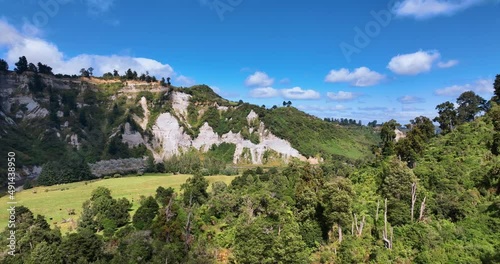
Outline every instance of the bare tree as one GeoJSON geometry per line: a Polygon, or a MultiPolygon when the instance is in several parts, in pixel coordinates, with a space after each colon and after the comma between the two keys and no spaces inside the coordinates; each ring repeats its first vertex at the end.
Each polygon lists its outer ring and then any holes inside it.
{"type": "MultiPolygon", "coordinates": [[[[357,237],[361,237],[365,223],[365,217],[364,215],[362,219],[359,223],[357,217],[357,216],[355,213],[354,215],[353,228],[355,225],[356,231],[356,235],[357,237]]],[[[354,229],[352,232],[354,236],[354,229]]]]}
{"type": "Polygon", "coordinates": [[[421,204],[420,210],[419,221],[422,221],[423,220],[425,207],[426,198],[425,196],[421,204]]]}
{"type": "Polygon", "coordinates": [[[417,184],[416,183],[412,183],[411,188],[411,222],[413,222],[414,218],[414,207],[416,200],[417,193],[416,195],[417,184]]]}
{"type": "Polygon", "coordinates": [[[387,249],[392,249],[393,231],[392,226],[390,230],[391,231],[390,240],[388,236],[387,223],[387,197],[385,200],[384,220],[384,224],[383,237],[384,243],[387,249]]]}

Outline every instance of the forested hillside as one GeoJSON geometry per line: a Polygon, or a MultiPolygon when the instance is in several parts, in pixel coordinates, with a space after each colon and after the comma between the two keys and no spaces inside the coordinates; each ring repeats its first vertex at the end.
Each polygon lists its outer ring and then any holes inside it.
{"type": "MultiPolygon", "coordinates": [[[[9,257],[5,249],[3,263],[465,263],[500,263],[500,158],[498,154],[498,136],[500,132],[500,107],[497,103],[499,97],[494,97],[486,104],[480,100],[466,112],[463,107],[473,104],[468,101],[449,111],[457,119],[452,128],[437,136],[428,118],[416,117],[408,125],[411,129],[404,140],[395,141],[394,120],[384,124],[380,133],[381,143],[373,148],[376,158],[352,163],[334,160],[317,165],[296,161],[281,169],[252,169],[235,178],[230,184],[215,182],[208,193],[208,181],[198,172],[182,186],[180,191],[158,187],[155,197],[144,197],[140,202],[141,206],[133,216],[129,215],[130,202],[125,199],[114,199],[112,193],[104,188],[97,188],[84,204],[76,233],[63,235],[57,230],[51,230],[43,216],[35,216],[26,208],[21,207],[16,212],[17,256],[9,257]],[[471,119],[463,118],[465,113],[473,114],[471,119]]],[[[2,233],[2,247],[7,248],[9,234],[7,230],[2,233]]]]}

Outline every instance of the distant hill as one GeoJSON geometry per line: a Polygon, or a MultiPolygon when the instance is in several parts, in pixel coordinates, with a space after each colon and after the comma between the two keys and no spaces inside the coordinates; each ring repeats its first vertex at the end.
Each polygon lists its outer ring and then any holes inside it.
{"type": "Polygon", "coordinates": [[[334,159],[358,159],[371,155],[370,147],[378,140],[372,129],[365,127],[343,127],[329,123],[291,107],[268,109],[242,102],[234,102],[224,99],[206,85],[197,85],[189,88],[175,87],[161,82],[148,82],[108,78],[57,76],[26,72],[19,74],[12,72],[0,72],[0,142],[2,150],[17,152],[19,166],[40,166],[49,161],[58,160],[73,148],[90,163],[102,160],[150,156],[159,162],[194,151],[200,153],[224,153],[224,158],[227,163],[257,165],[285,163],[295,158],[313,163],[334,159]]]}

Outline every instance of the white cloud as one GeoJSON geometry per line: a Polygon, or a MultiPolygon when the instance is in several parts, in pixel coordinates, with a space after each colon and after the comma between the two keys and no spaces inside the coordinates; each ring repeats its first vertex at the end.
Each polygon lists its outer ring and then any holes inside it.
{"type": "Polygon", "coordinates": [[[275,97],[279,96],[279,91],[271,87],[262,87],[260,88],[256,88],[251,90],[250,92],[250,96],[254,98],[268,98],[275,97]]]}
{"type": "Polygon", "coordinates": [[[194,85],[196,82],[195,80],[189,77],[182,75],[181,75],[176,78],[176,83],[177,81],[180,85],[189,87],[194,85]]]}
{"type": "Polygon", "coordinates": [[[295,87],[293,88],[280,90],[281,94],[285,99],[306,100],[314,99],[318,99],[320,98],[320,94],[316,91],[312,90],[303,90],[303,89],[299,87],[295,87]]]}
{"type": "Polygon", "coordinates": [[[418,51],[418,52],[410,54],[399,55],[392,58],[387,67],[393,72],[397,74],[404,75],[416,75],[421,73],[430,71],[434,62],[440,58],[440,53],[436,51],[418,51]]]}
{"type": "Polygon", "coordinates": [[[450,68],[455,66],[458,65],[459,61],[457,60],[448,60],[450,61],[443,62],[439,62],[438,65],[439,68],[450,68]]]}
{"type": "Polygon", "coordinates": [[[494,90],[493,86],[493,82],[492,80],[484,79],[480,79],[473,83],[474,84],[455,85],[436,90],[434,94],[441,96],[458,96],[464,92],[469,91],[473,91],[477,93],[486,94],[492,94],[494,90]]]}
{"type": "Polygon", "coordinates": [[[405,0],[395,6],[395,12],[397,16],[402,16],[413,17],[417,19],[421,19],[443,15],[451,15],[468,8],[479,4],[487,2],[487,0],[405,0]]]}
{"type": "Polygon", "coordinates": [[[343,68],[339,70],[331,70],[325,78],[325,82],[336,83],[340,82],[344,82],[349,83],[354,86],[361,87],[372,86],[377,84],[386,77],[385,76],[369,69],[370,68],[364,67],[360,67],[351,72],[347,69],[343,68]]]}
{"type": "Polygon", "coordinates": [[[404,104],[410,104],[425,103],[426,100],[424,98],[420,98],[420,97],[406,95],[406,96],[399,97],[397,100],[401,103],[404,104]]]}
{"type": "Polygon", "coordinates": [[[127,56],[110,55],[108,56],[85,54],[78,55],[74,57],[68,57],[54,44],[42,39],[26,33],[21,33],[5,21],[0,20],[0,49],[5,49],[6,53],[1,55],[7,60],[10,66],[15,64],[20,56],[26,56],[29,62],[37,63],[41,62],[52,67],[55,73],[71,74],[79,74],[79,69],[84,68],[93,67],[95,75],[100,75],[106,72],[111,72],[116,68],[122,75],[129,67],[139,73],[144,73],[147,71],[152,75],[159,77],[176,77],[177,75],[171,66],[152,59],[127,56]]]}
{"type": "Polygon", "coordinates": [[[335,101],[348,101],[356,99],[360,95],[351,92],[339,91],[338,93],[330,92],[327,93],[327,96],[330,100],[335,101]]]}
{"type": "Polygon", "coordinates": [[[258,71],[248,77],[245,81],[245,85],[251,87],[265,87],[272,86],[274,82],[274,79],[269,77],[265,72],[262,72],[258,71]]]}

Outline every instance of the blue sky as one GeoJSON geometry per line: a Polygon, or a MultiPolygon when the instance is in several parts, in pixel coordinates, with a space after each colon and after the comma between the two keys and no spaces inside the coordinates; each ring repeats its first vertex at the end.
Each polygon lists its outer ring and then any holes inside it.
{"type": "Polygon", "coordinates": [[[292,101],[293,106],[320,117],[348,118],[361,119],[365,123],[372,120],[385,121],[393,118],[404,124],[419,114],[434,118],[436,105],[447,100],[453,101],[462,91],[473,90],[487,99],[491,98],[493,78],[500,73],[499,0],[458,0],[344,1],[340,3],[323,0],[298,1],[258,0],[168,0],[164,1],[74,0],[0,0],[0,56],[8,61],[12,69],[19,56],[26,55],[29,61],[49,64],[57,72],[77,74],[82,67],[94,67],[97,75],[115,68],[122,72],[129,68],[142,72],[148,71],[158,77],[171,76],[174,85],[208,84],[223,96],[236,101],[240,99],[259,105],[280,105],[283,100],[292,101]]]}

